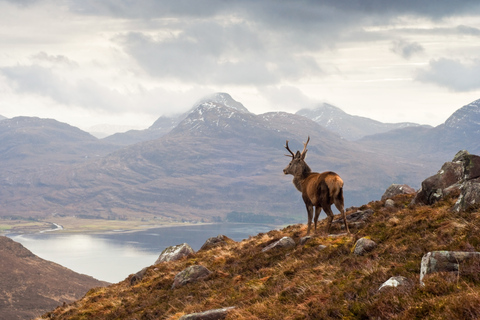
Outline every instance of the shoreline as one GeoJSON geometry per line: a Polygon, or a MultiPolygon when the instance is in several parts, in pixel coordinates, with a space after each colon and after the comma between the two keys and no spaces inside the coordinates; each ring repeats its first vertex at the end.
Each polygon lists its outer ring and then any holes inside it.
{"type": "MultiPolygon", "coordinates": [[[[4,236],[48,233],[63,234],[113,234],[130,233],[144,231],[151,229],[169,228],[173,227],[210,225],[226,223],[233,224],[252,224],[250,223],[222,222],[178,222],[156,223],[146,223],[140,220],[126,220],[122,221],[110,220],[82,219],[71,217],[66,218],[42,220],[35,223],[28,221],[15,222],[8,220],[4,220],[0,219],[0,235],[4,236]],[[8,228],[4,227],[8,224],[8,228]]],[[[259,225],[271,226],[273,228],[279,228],[280,225],[260,223],[259,225]]]]}

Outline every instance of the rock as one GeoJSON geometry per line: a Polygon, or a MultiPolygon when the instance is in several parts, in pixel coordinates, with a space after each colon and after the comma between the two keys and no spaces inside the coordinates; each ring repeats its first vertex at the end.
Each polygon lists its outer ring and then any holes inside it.
{"type": "Polygon", "coordinates": [[[467,274],[471,272],[479,273],[480,269],[480,252],[470,252],[448,251],[433,251],[423,255],[421,263],[420,280],[420,284],[424,285],[423,280],[426,275],[435,272],[453,272],[458,273],[460,269],[463,274],[467,274]]]}
{"type": "Polygon", "coordinates": [[[385,207],[387,208],[391,208],[395,207],[395,203],[392,199],[389,199],[385,200],[385,207]]]}
{"type": "MultiPolygon", "coordinates": [[[[367,219],[372,215],[373,215],[374,211],[371,209],[361,211],[357,211],[353,213],[346,216],[347,222],[349,226],[358,227],[359,227],[365,224],[367,219]]],[[[332,224],[340,224],[341,228],[344,228],[344,225],[343,218],[338,218],[333,221],[332,224]]]]}
{"type": "Polygon", "coordinates": [[[219,235],[216,237],[212,237],[208,239],[207,240],[202,246],[199,251],[202,250],[208,250],[212,248],[223,244],[227,244],[229,242],[233,242],[233,240],[229,238],[224,235],[219,235]]]}
{"type": "Polygon", "coordinates": [[[383,201],[387,199],[392,198],[397,195],[402,194],[415,194],[416,190],[405,184],[401,185],[402,184],[392,184],[392,185],[388,187],[384,194],[382,195],[381,200],[383,201]]]}
{"type": "Polygon", "coordinates": [[[373,240],[363,237],[356,241],[353,251],[354,254],[358,255],[362,255],[374,249],[377,245],[373,240]]]}
{"type": "Polygon", "coordinates": [[[421,185],[421,188],[413,200],[414,204],[421,204],[430,205],[436,202],[441,199],[444,195],[443,190],[450,186],[455,184],[462,180],[463,178],[464,169],[462,164],[457,162],[446,162],[442,167],[435,175],[428,178],[423,181],[421,185]]]}
{"type": "Polygon", "coordinates": [[[290,248],[295,247],[295,242],[292,238],[288,237],[284,237],[279,240],[273,243],[262,249],[262,252],[266,252],[273,249],[286,248],[290,248]]]}
{"type": "Polygon", "coordinates": [[[452,161],[455,162],[459,162],[463,164],[464,168],[464,178],[468,180],[475,179],[480,177],[480,157],[476,155],[472,155],[467,152],[466,150],[459,151],[452,161]]]}
{"type": "Polygon", "coordinates": [[[162,251],[162,252],[159,257],[156,261],[155,264],[157,264],[163,262],[174,261],[195,253],[195,251],[186,243],[184,243],[179,245],[173,246],[171,246],[162,251]]]}
{"type": "Polygon", "coordinates": [[[172,288],[173,289],[180,287],[187,284],[199,281],[207,277],[212,273],[206,267],[199,265],[194,265],[189,267],[188,267],[179,273],[175,276],[174,281],[172,288]]]}
{"type": "Polygon", "coordinates": [[[471,209],[477,209],[480,205],[480,178],[470,180],[464,183],[464,185],[462,186],[460,195],[455,205],[454,204],[453,210],[457,212],[470,210],[471,209]]]}
{"type": "Polygon", "coordinates": [[[412,284],[410,280],[408,278],[401,276],[397,276],[389,278],[386,282],[385,282],[382,284],[378,290],[379,291],[386,288],[391,287],[408,286],[412,284]]]}
{"type": "Polygon", "coordinates": [[[185,315],[179,318],[179,320],[220,320],[225,319],[229,311],[235,308],[236,307],[227,307],[229,308],[216,309],[203,312],[199,313],[196,313],[185,315]]]}
{"type": "Polygon", "coordinates": [[[455,205],[454,210],[459,211],[467,210],[478,203],[480,199],[480,186],[477,185],[480,183],[480,156],[472,155],[462,149],[454,158],[452,162],[445,163],[437,174],[428,178],[422,182],[421,188],[413,200],[411,204],[419,204],[430,205],[448,195],[460,194],[459,202],[455,205]]]}
{"type": "Polygon", "coordinates": [[[132,285],[132,286],[141,281],[144,277],[148,269],[148,267],[146,267],[144,268],[135,274],[130,278],[130,285],[132,285]]]}
{"type": "Polygon", "coordinates": [[[328,247],[325,245],[319,245],[318,248],[320,250],[326,249],[328,247]]]}
{"type": "Polygon", "coordinates": [[[304,245],[306,243],[310,240],[311,240],[312,236],[305,236],[301,238],[299,242],[300,245],[304,245]]]}

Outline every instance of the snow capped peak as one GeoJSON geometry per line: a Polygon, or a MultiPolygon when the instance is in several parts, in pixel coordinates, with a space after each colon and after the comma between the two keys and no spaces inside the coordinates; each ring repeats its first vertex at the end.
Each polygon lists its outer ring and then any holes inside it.
{"type": "Polygon", "coordinates": [[[248,109],[247,109],[239,102],[235,100],[227,93],[215,93],[200,100],[196,105],[196,107],[197,107],[206,103],[211,103],[226,107],[235,109],[240,112],[249,113],[248,109]]]}
{"type": "Polygon", "coordinates": [[[449,128],[454,128],[459,129],[467,125],[471,125],[480,126],[480,99],[468,104],[454,112],[445,122],[445,126],[449,128]]]}

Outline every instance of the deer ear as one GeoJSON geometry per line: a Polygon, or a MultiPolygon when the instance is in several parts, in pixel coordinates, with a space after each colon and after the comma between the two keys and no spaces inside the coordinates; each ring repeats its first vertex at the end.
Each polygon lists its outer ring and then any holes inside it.
{"type": "Polygon", "coordinates": [[[295,155],[295,158],[301,158],[301,155],[300,151],[297,151],[295,155]]]}
{"type": "Polygon", "coordinates": [[[306,148],[305,151],[301,154],[301,158],[303,161],[306,157],[307,151],[308,151],[306,148]]]}

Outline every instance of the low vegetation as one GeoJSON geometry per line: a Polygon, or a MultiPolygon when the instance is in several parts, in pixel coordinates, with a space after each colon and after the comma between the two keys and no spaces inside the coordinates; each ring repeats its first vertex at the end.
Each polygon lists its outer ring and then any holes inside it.
{"type": "MultiPolygon", "coordinates": [[[[436,250],[480,251],[480,217],[478,212],[454,213],[450,210],[456,199],[446,199],[432,206],[408,207],[411,196],[404,195],[395,197],[395,206],[387,209],[381,201],[373,202],[359,209],[373,209],[374,213],[365,225],[351,229],[352,235],[330,236],[318,234],[301,246],[300,240],[306,233],[306,225],[295,225],[255,236],[238,243],[228,243],[177,261],[150,266],[141,281],[131,284],[130,277],[124,281],[105,288],[92,289],[80,300],[43,315],[42,319],[176,319],[186,314],[220,308],[235,306],[228,314],[227,319],[472,319],[480,317],[480,273],[473,272],[468,276],[445,273],[432,274],[424,279],[424,287],[419,284],[420,262],[425,253],[436,250]],[[175,289],[171,288],[175,275],[187,267],[196,264],[203,265],[213,273],[202,281],[175,289]],[[379,244],[374,250],[362,256],[353,255],[352,251],[356,240],[366,236],[379,244]],[[262,248],[285,236],[292,237],[298,245],[292,249],[280,249],[262,252],[262,248]],[[402,276],[411,280],[411,285],[379,290],[380,286],[392,276],[402,276]]],[[[334,233],[341,233],[338,226],[334,233]]]]}

